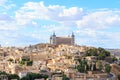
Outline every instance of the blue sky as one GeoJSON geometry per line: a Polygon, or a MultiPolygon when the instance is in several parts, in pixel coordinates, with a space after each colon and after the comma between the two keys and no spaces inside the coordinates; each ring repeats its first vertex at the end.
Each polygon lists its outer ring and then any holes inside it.
{"type": "Polygon", "coordinates": [[[57,36],[67,36],[74,32],[75,36],[75,40],[76,44],[90,46],[108,48],[120,48],[120,5],[120,1],[118,0],[0,0],[0,44],[3,46],[26,46],[31,44],[44,43],[49,43],[49,38],[52,33],[55,32],[57,36]]]}

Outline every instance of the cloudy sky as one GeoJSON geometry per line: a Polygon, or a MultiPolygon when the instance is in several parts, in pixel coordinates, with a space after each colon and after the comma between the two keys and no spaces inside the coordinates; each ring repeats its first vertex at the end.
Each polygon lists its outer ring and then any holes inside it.
{"type": "Polygon", "coordinates": [[[30,44],[45,43],[49,43],[49,38],[52,33],[55,32],[57,36],[67,36],[74,32],[76,44],[90,46],[98,47],[111,48],[120,48],[120,1],[118,0],[0,0],[0,44],[3,46],[26,46],[30,44]]]}

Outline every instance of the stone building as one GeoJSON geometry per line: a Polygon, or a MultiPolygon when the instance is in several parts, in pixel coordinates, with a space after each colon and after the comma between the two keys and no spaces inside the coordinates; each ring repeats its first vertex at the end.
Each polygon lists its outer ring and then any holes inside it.
{"type": "Polygon", "coordinates": [[[53,34],[50,38],[50,44],[58,45],[61,44],[74,45],[75,43],[75,36],[73,32],[72,35],[67,37],[62,37],[56,36],[56,34],[54,32],[53,34]]]}

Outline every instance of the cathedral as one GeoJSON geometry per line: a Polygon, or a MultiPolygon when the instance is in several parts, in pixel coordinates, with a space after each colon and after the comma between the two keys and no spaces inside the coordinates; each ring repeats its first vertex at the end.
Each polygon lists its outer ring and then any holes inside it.
{"type": "Polygon", "coordinates": [[[55,35],[57,34],[53,33],[50,38],[50,44],[58,45],[61,44],[74,45],[75,43],[75,36],[73,32],[72,35],[67,37],[60,37],[55,35]]]}

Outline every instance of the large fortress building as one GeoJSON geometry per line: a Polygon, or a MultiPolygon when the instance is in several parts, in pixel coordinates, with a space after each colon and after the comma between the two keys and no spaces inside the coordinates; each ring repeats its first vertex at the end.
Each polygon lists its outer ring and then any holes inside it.
{"type": "Polygon", "coordinates": [[[74,45],[75,43],[75,36],[73,32],[72,35],[67,37],[62,37],[56,36],[56,34],[54,32],[53,34],[50,38],[50,44],[58,45],[61,44],[74,45]]]}

